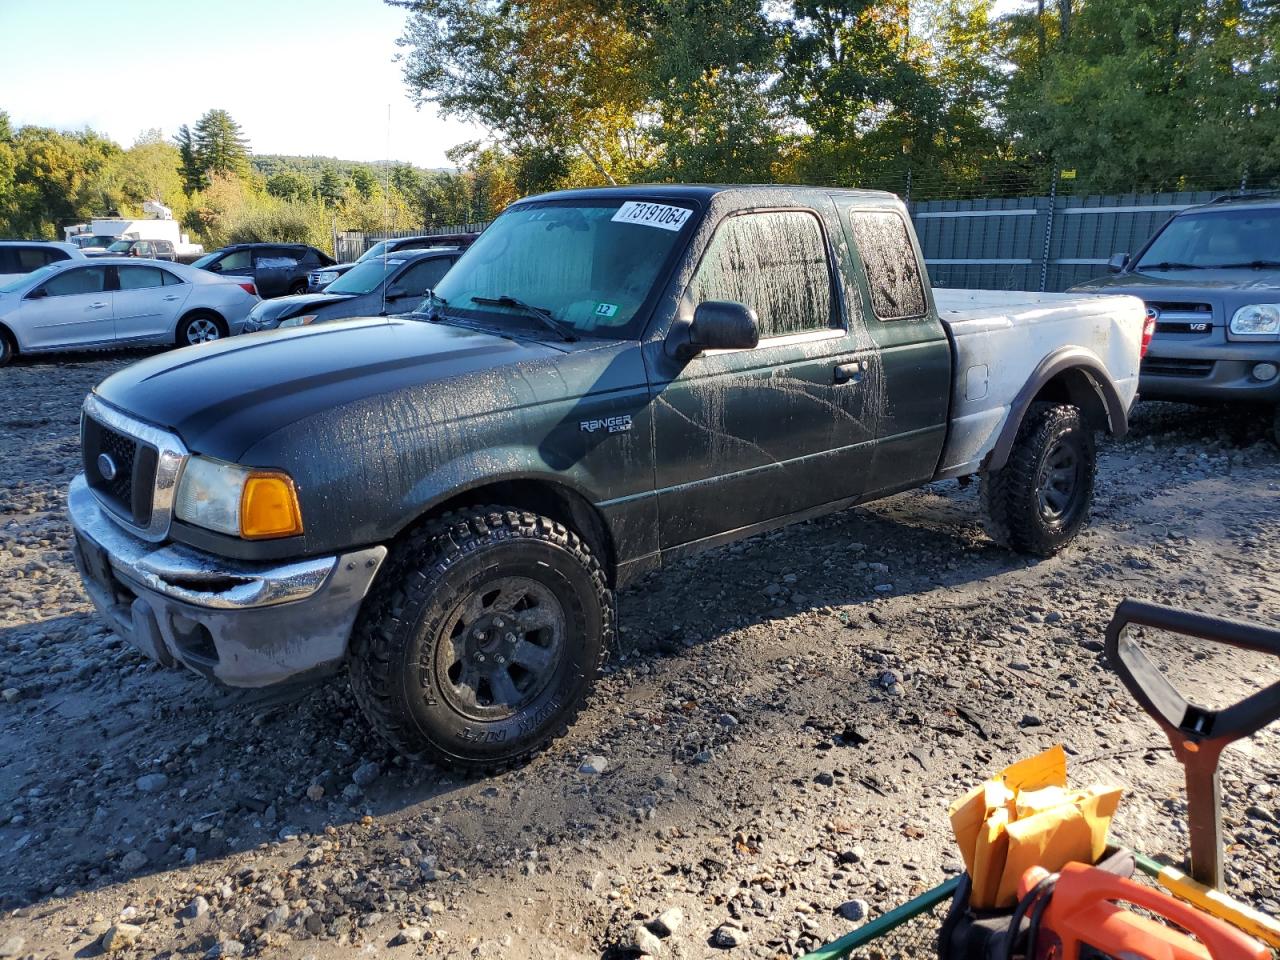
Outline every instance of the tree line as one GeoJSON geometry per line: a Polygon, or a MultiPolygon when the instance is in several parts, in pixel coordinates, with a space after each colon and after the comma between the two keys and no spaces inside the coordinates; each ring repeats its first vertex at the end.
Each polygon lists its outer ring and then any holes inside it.
{"type": "Polygon", "coordinates": [[[509,156],[518,193],[576,183],[663,180],[785,181],[911,189],[919,196],[994,195],[1044,191],[1055,171],[1066,171],[1076,189],[1100,193],[1266,184],[1280,172],[1280,60],[1280,5],[1273,0],[1025,0],[1003,16],[994,15],[991,0],[386,0],[409,13],[403,45],[405,79],[414,97],[486,127],[509,156]]]}
{"type": "Polygon", "coordinates": [[[499,152],[468,145],[454,152],[453,161],[466,167],[462,171],[427,170],[407,164],[378,165],[326,158],[254,155],[241,128],[226,110],[209,110],[193,125],[182,125],[171,140],[157,130],[146,131],[127,149],[91,130],[69,132],[31,125],[14,128],[7,114],[0,110],[0,237],[62,239],[61,227],[104,217],[141,218],[145,200],[157,200],[171,208],[193,239],[211,249],[233,242],[274,241],[304,242],[330,249],[334,229],[374,233],[487,219],[510,192],[493,190],[499,152]]]}
{"type": "Polygon", "coordinates": [[[12,124],[0,110],[0,235],[57,237],[59,226],[101,215],[140,215],[143,200],[160,199],[206,247],[247,240],[297,240],[328,247],[332,229],[402,230],[488,219],[517,196],[560,187],[647,181],[797,182],[886,188],[913,198],[1034,195],[1055,188],[1104,193],[1280,185],[1280,4],[1273,0],[1027,0],[998,17],[990,0],[386,0],[407,12],[401,44],[405,80],[412,98],[482,126],[488,137],[449,150],[453,171],[252,154],[245,135],[226,110],[210,110],[171,139],[151,130],[126,149],[90,130],[70,132],[12,124]]]}

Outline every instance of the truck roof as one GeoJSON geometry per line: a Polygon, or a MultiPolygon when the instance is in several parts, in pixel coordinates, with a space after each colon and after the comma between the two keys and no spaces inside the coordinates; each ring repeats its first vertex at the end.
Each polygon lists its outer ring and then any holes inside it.
{"type": "Polygon", "coordinates": [[[869,199],[899,201],[896,195],[885,191],[784,184],[630,184],[614,186],[585,188],[556,191],[523,198],[520,202],[575,198],[596,199],[611,199],[621,195],[643,195],[649,197],[677,200],[708,201],[716,195],[725,192],[758,192],[762,194],[783,194],[810,193],[859,197],[869,199]]]}

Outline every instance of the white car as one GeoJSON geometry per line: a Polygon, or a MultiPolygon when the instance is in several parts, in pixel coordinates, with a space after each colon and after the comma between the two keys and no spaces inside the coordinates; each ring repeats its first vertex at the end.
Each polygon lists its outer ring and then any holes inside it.
{"type": "Polygon", "coordinates": [[[83,260],[86,256],[76,244],[53,241],[38,241],[7,240],[0,242],[0,284],[5,284],[48,264],[70,260],[83,260]]]}
{"type": "Polygon", "coordinates": [[[182,264],[123,257],[66,260],[48,265],[0,286],[0,367],[18,353],[156,344],[192,345],[240,333],[249,312],[260,300],[252,280],[236,276],[223,277],[182,264]]]}

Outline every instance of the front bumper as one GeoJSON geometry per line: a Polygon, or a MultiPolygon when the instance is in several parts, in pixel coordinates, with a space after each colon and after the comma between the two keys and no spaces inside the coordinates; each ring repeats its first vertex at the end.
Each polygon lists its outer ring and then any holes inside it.
{"type": "Polygon", "coordinates": [[[1142,399],[1184,401],[1224,401],[1265,404],[1280,404],[1280,376],[1260,382],[1252,374],[1253,367],[1260,363],[1280,364],[1280,343],[1235,341],[1212,343],[1168,339],[1156,336],[1142,365],[1139,390],[1142,399]]]}
{"type": "Polygon", "coordinates": [[[97,609],[115,631],[148,656],[167,666],[181,664],[208,678],[233,686],[260,687],[333,670],[344,661],[351,630],[362,602],[387,552],[385,547],[377,546],[344,554],[277,564],[237,562],[178,544],[156,545],[125,532],[99,503],[82,474],[72,481],[68,496],[69,511],[76,538],[75,561],[86,590],[97,609]]]}

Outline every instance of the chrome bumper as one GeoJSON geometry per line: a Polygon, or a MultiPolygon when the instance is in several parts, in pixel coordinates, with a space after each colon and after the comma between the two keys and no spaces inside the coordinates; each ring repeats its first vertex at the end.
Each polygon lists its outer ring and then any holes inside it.
{"type": "Polygon", "coordinates": [[[82,474],[73,480],[67,497],[76,539],[75,557],[85,588],[98,610],[119,634],[152,658],[166,665],[182,664],[207,677],[235,686],[264,686],[341,665],[358,609],[386,555],[386,547],[378,546],[340,555],[275,564],[233,561],[177,544],[158,546],[126,532],[99,503],[82,474]]]}

